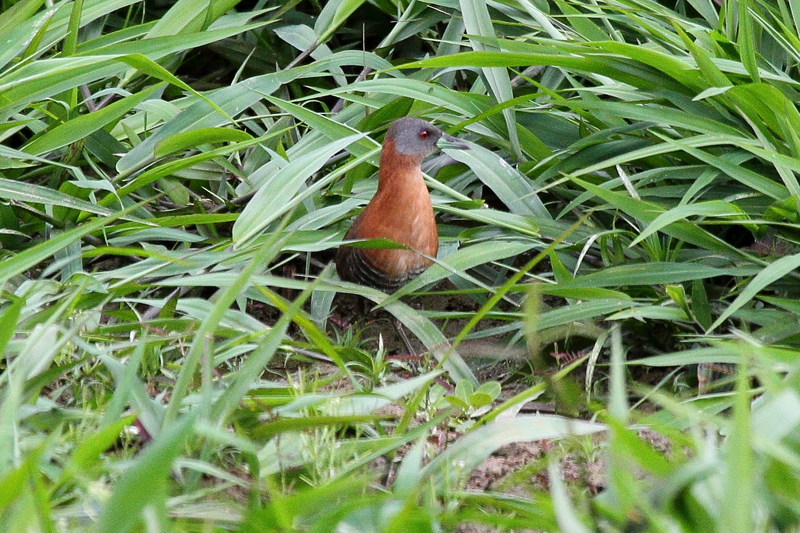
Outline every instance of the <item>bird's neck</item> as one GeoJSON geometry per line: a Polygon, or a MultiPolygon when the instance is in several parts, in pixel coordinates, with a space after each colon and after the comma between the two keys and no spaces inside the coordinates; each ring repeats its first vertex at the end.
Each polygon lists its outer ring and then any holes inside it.
{"type": "Polygon", "coordinates": [[[418,192],[420,187],[425,188],[422,175],[420,158],[400,154],[395,150],[393,141],[386,140],[380,157],[379,178],[377,195],[388,194],[403,194],[403,190],[418,192]]]}

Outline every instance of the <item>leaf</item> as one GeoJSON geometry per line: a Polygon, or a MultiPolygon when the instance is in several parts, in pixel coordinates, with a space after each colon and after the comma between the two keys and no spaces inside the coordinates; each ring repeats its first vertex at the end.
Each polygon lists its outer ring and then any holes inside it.
{"type": "Polygon", "coordinates": [[[6,353],[6,346],[14,334],[21,311],[25,302],[24,298],[13,298],[11,304],[7,306],[0,316],[0,353],[6,353]]]}
{"type": "MultiPolygon", "coordinates": [[[[495,37],[496,35],[486,2],[469,0],[460,0],[459,3],[465,26],[468,34],[485,37],[495,37]]],[[[503,68],[493,67],[483,67],[482,71],[491,89],[496,102],[500,103],[508,101],[514,98],[513,90],[507,70],[503,68]]],[[[514,107],[509,107],[502,110],[507,128],[507,136],[509,140],[514,154],[518,157],[521,153],[514,107]]],[[[471,40],[472,47],[476,50],[483,51],[486,45],[479,40],[471,40]]]]}
{"type": "Polygon", "coordinates": [[[461,209],[447,205],[436,205],[437,211],[455,215],[468,220],[472,220],[486,224],[487,226],[503,228],[531,237],[540,237],[539,231],[540,227],[538,221],[531,216],[519,215],[492,209],[461,209]]]}
{"type": "Polygon", "coordinates": [[[721,325],[725,320],[752,300],[764,289],[771,284],[782,279],[789,274],[800,267],[800,254],[796,254],[780,258],[766,267],[757,274],[739,295],[717,319],[709,328],[708,331],[712,331],[721,325]]]}
{"type": "Polygon", "coordinates": [[[468,404],[474,408],[478,408],[486,406],[491,405],[494,400],[492,396],[486,393],[482,392],[477,392],[468,396],[468,404]]]}
{"type": "Polygon", "coordinates": [[[722,484],[722,498],[731,504],[727,512],[720,516],[719,526],[732,533],[748,533],[754,530],[752,510],[756,490],[752,481],[755,475],[754,457],[752,443],[754,439],[752,421],[750,374],[747,369],[748,364],[744,356],[736,374],[736,387],[730,436],[725,441],[725,467],[720,480],[722,484]]]}
{"type": "Polygon", "coordinates": [[[453,395],[447,395],[444,397],[447,402],[453,406],[465,411],[469,410],[469,405],[467,401],[463,400],[457,396],[453,395]]]}
{"type": "Polygon", "coordinates": [[[40,7],[44,4],[44,0],[22,0],[11,5],[0,14],[0,35],[12,28],[17,27],[23,24],[38,11],[40,7]]]}
{"type": "Polygon", "coordinates": [[[675,263],[664,262],[660,263],[632,264],[605,268],[596,272],[577,277],[573,280],[559,285],[562,288],[589,287],[604,287],[642,285],[652,286],[666,284],[679,283],[696,279],[703,279],[732,274],[729,270],[692,263],[675,263]]]}
{"type": "Polygon", "coordinates": [[[549,477],[552,481],[550,490],[553,501],[553,505],[556,521],[561,532],[566,533],[590,533],[591,530],[584,525],[578,518],[578,514],[573,506],[568,492],[563,480],[564,476],[556,460],[548,462],[548,473],[549,477]]]}
{"type": "Polygon", "coordinates": [[[382,292],[372,288],[345,282],[336,283],[336,290],[360,295],[373,301],[381,306],[398,320],[430,350],[432,354],[449,374],[452,380],[456,382],[463,380],[469,381],[472,385],[477,385],[477,380],[468,366],[458,352],[450,343],[439,328],[421,313],[399,300],[392,300],[383,304],[390,297],[382,292]]]}
{"type": "Polygon", "coordinates": [[[326,42],[339,26],[345,22],[350,15],[363,4],[365,0],[329,0],[325,4],[316,21],[314,27],[319,42],[326,42]]]}
{"type": "Polygon", "coordinates": [[[167,13],[160,18],[158,22],[150,31],[146,37],[153,38],[166,35],[173,35],[195,33],[200,32],[234,6],[241,0],[179,0],[172,5],[167,13]]]}
{"type": "Polygon", "coordinates": [[[425,286],[439,281],[455,274],[466,279],[473,279],[464,272],[476,266],[519,255],[529,251],[534,245],[529,242],[521,242],[510,241],[506,242],[484,242],[463,248],[452,253],[439,260],[419,276],[398,290],[391,297],[391,301],[420,289],[425,286]]]}
{"type": "Polygon", "coordinates": [[[320,170],[331,157],[359,139],[363,138],[363,134],[349,136],[327,144],[304,156],[290,162],[266,182],[261,187],[250,200],[233,227],[233,241],[236,246],[240,247],[258,234],[272,222],[289,210],[292,205],[291,201],[309,177],[320,170]]]}
{"type": "Polygon", "coordinates": [[[541,202],[529,181],[497,154],[473,143],[469,150],[447,150],[448,155],[465,164],[489,187],[508,208],[512,213],[548,219],[552,217],[541,202]]]}
{"type": "Polygon", "coordinates": [[[164,431],[134,462],[122,475],[101,511],[94,529],[99,533],[127,533],[143,520],[142,512],[150,503],[163,498],[172,464],[193,432],[194,416],[188,415],[171,423],[164,431]]]}
{"type": "Polygon", "coordinates": [[[25,152],[39,155],[47,153],[78,141],[88,136],[93,132],[105,127],[111,123],[120,119],[140,103],[166,86],[162,83],[148,88],[136,94],[117,101],[101,109],[75,118],[59,125],[47,131],[43,135],[36,137],[21,149],[25,152]]]}
{"type": "Polygon", "coordinates": [[[436,84],[410,78],[392,79],[380,78],[382,79],[371,80],[352,83],[348,86],[333,89],[315,94],[314,98],[330,95],[336,95],[360,92],[371,94],[375,93],[389,95],[394,99],[398,97],[405,97],[424,102],[450,110],[464,116],[471,116],[484,112],[489,106],[486,98],[455,91],[436,84]]]}
{"type": "Polygon", "coordinates": [[[102,454],[120,438],[120,434],[126,426],[134,422],[136,416],[132,415],[116,421],[104,427],[84,441],[80,443],[70,457],[57,484],[62,485],[67,482],[69,478],[80,478],[88,475],[87,470],[102,461],[102,454]]]}
{"type": "Polygon", "coordinates": [[[742,210],[737,206],[728,202],[718,200],[678,206],[663,213],[650,223],[646,229],[630,243],[629,247],[632,247],[651,235],[672,223],[679,220],[684,220],[690,216],[715,217],[730,217],[736,219],[743,219],[747,217],[742,210]]]}
{"type": "Polygon", "coordinates": [[[539,330],[542,330],[559,326],[596,318],[632,308],[637,304],[627,300],[592,300],[588,301],[579,302],[549,310],[540,314],[537,326],[539,330]]]}
{"type": "Polygon", "coordinates": [[[245,132],[240,130],[229,128],[200,128],[197,129],[173,135],[161,141],[155,146],[154,153],[155,157],[160,158],[178,152],[205,144],[209,144],[231,142],[245,142],[253,140],[252,136],[245,132]]]}
{"type": "Polygon", "coordinates": [[[21,465],[10,471],[5,468],[5,463],[0,473],[0,510],[6,517],[8,514],[7,509],[15,503],[24,492],[26,485],[30,484],[32,478],[38,470],[38,466],[43,451],[44,445],[40,446],[31,450],[23,460],[21,465]]]}
{"type": "Polygon", "coordinates": [[[698,348],[662,355],[647,357],[626,361],[626,365],[640,365],[658,367],[671,367],[685,365],[694,365],[704,363],[738,363],[739,357],[729,349],[722,346],[717,347],[705,348],[698,348]]]}
{"type": "MultiPolygon", "coordinates": [[[[62,2],[55,5],[51,2],[46,3],[48,8],[41,12],[33,13],[43,2],[33,1],[15,2],[13,8],[7,9],[0,14],[3,25],[2,36],[6,45],[0,51],[0,66],[5,68],[10,60],[20,55],[24,57],[38,56],[44,51],[54,46],[68,34],[71,10],[66,8],[70,3],[62,2]]],[[[85,0],[83,4],[81,22],[84,26],[109,14],[114,11],[120,10],[137,2],[137,0],[85,0]]]]}
{"type": "Polygon", "coordinates": [[[126,68],[121,65],[115,64],[114,60],[104,56],[98,57],[78,57],[47,59],[29,63],[18,68],[5,76],[0,77],[0,92],[3,96],[4,105],[0,111],[0,120],[7,120],[19,111],[33,102],[52,97],[77,86],[115,75],[126,68]]]}
{"type": "MultiPolygon", "coordinates": [[[[119,57],[117,60],[127,64],[141,72],[149,75],[157,79],[167,82],[192,94],[196,97],[204,101],[209,105],[229,122],[233,122],[232,118],[228,116],[226,112],[205,96],[194,89],[157,63],[141,53],[135,53],[119,57]]],[[[196,0],[185,0],[190,2],[196,0]]],[[[185,1],[179,0],[179,3],[185,1]]]]}
{"type": "Polygon", "coordinates": [[[401,496],[415,494],[420,473],[422,469],[423,460],[425,457],[425,449],[427,445],[426,439],[423,438],[418,440],[408,451],[404,456],[398,468],[392,488],[395,493],[401,496]]]}

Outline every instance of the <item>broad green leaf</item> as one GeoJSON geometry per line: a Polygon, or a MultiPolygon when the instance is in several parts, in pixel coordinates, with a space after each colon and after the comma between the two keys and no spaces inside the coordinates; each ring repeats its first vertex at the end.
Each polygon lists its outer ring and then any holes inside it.
{"type": "Polygon", "coordinates": [[[332,0],[325,3],[323,8],[314,25],[314,30],[320,43],[326,42],[330,37],[347,19],[351,15],[364,3],[364,0],[332,0]]]}
{"type": "MultiPolygon", "coordinates": [[[[112,210],[68,195],[50,188],[28,183],[24,183],[0,178],[0,198],[14,201],[34,204],[53,205],[106,216],[113,214],[112,210]]],[[[126,220],[138,220],[126,215],[126,220]]]]}
{"type": "Polygon", "coordinates": [[[626,300],[592,300],[568,305],[541,313],[538,320],[538,329],[543,330],[549,328],[565,325],[606,316],[624,309],[628,309],[636,306],[636,303],[626,300]]]}
{"type": "Polygon", "coordinates": [[[44,0],[22,0],[13,4],[8,8],[4,12],[0,13],[0,35],[12,28],[20,26],[29,20],[39,9],[44,4],[44,0]]]}
{"type": "Polygon", "coordinates": [[[750,533],[754,528],[752,511],[755,490],[753,480],[755,469],[752,446],[753,436],[751,423],[752,419],[750,375],[747,370],[748,364],[744,356],[736,374],[736,393],[734,398],[733,417],[731,427],[732,433],[725,443],[726,453],[725,469],[722,476],[723,486],[722,498],[731,504],[729,512],[720,517],[720,527],[732,533],[750,533]]]}
{"type": "Polygon", "coordinates": [[[328,144],[303,157],[290,162],[266,182],[250,200],[234,225],[233,232],[233,241],[238,246],[242,246],[288,210],[291,206],[290,200],[300,189],[309,177],[320,170],[329,158],[363,137],[363,135],[352,135],[328,144]]]}
{"type": "Polygon", "coordinates": [[[711,201],[687,205],[678,206],[660,215],[648,225],[646,229],[630,243],[629,247],[632,247],[664,227],[676,221],[684,220],[691,216],[712,217],[721,217],[739,219],[747,217],[741,209],[732,203],[721,201],[711,201]]]}
{"type": "Polygon", "coordinates": [[[205,144],[232,142],[245,142],[253,140],[252,136],[245,132],[240,130],[228,128],[200,128],[171,136],[158,143],[155,148],[154,153],[155,157],[160,158],[170,154],[199,146],[205,144]]]}
{"type": "MultiPolygon", "coordinates": [[[[77,45],[78,36],[83,8],[84,0],[74,0],[72,3],[70,16],[66,35],[62,45],[61,55],[64,57],[74,56],[77,45]]],[[[77,92],[72,96],[76,100],[70,103],[73,108],[77,101],[77,92]]]]}
{"type": "Polygon", "coordinates": [[[755,276],[739,295],[716,320],[710,327],[708,331],[712,331],[721,325],[725,320],[751,301],[764,289],[771,284],[782,279],[800,267],[800,254],[783,257],[768,265],[755,276]]]}
{"type": "Polygon", "coordinates": [[[472,145],[470,150],[447,150],[448,154],[455,159],[469,166],[474,173],[493,191],[512,213],[520,215],[528,215],[537,218],[552,218],[539,199],[535,191],[527,179],[496,154],[480,146],[472,145]]]}
{"type": "Polygon", "coordinates": [[[142,513],[147,506],[164,497],[171,466],[192,434],[195,416],[187,415],[171,424],[133,463],[122,475],[102,509],[95,525],[95,530],[99,533],[128,533],[144,520],[142,513]]]}
{"type": "Polygon", "coordinates": [[[503,211],[491,209],[460,209],[446,204],[435,206],[437,211],[456,215],[465,219],[484,223],[488,226],[505,228],[522,234],[529,237],[539,237],[539,226],[538,222],[534,217],[510,213],[503,211]]]}
{"type": "Polygon", "coordinates": [[[453,111],[464,116],[472,116],[483,112],[490,107],[489,99],[480,96],[463,93],[442,87],[438,84],[426,82],[409,78],[391,79],[377,79],[352,83],[347,87],[332,89],[314,96],[314,98],[324,95],[336,95],[356,92],[371,93],[378,93],[390,95],[394,98],[402,96],[421,101],[453,111]]]}
{"type": "Polygon", "coordinates": [[[154,38],[162,36],[201,32],[228,10],[238,4],[240,0],[178,0],[148,33],[148,38],[154,38]]]}
{"type": "MultiPolygon", "coordinates": [[[[753,20],[749,12],[751,8],[751,0],[740,0],[737,2],[738,14],[738,33],[737,38],[739,51],[742,62],[748,73],[754,82],[760,82],[759,70],[756,59],[756,55],[755,44],[760,41],[754,30],[753,20]]],[[[748,523],[744,520],[744,524],[748,523]]]]}
{"type": "MultiPolygon", "coordinates": [[[[121,35],[119,39],[112,39],[108,36],[83,43],[78,47],[78,56],[129,56],[133,54],[140,54],[153,59],[163,58],[181,51],[188,50],[224,40],[233,36],[262,27],[268,23],[264,22],[240,25],[240,26],[206,30],[191,34],[172,35],[160,37],[151,37],[140,39],[125,38],[126,34],[121,35]]],[[[127,31],[135,31],[137,36],[153,26],[149,22],[134,28],[128,28],[127,31]]],[[[121,30],[118,34],[127,30],[121,30]]]]}
{"type": "MultiPolygon", "coordinates": [[[[120,10],[135,4],[137,0],[84,0],[81,12],[80,26],[82,27],[90,23],[106,16],[115,11],[120,10]]],[[[66,5],[67,9],[59,9],[54,18],[53,22],[49,27],[47,34],[42,44],[42,48],[48,48],[64,38],[69,30],[69,26],[71,17],[71,2],[62,2],[62,6],[66,5]]]]}
{"type": "MultiPolygon", "coordinates": [[[[652,89],[660,82],[669,88],[675,87],[675,81],[695,84],[696,78],[687,67],[685,63],[668,55],[621,43],[602,43],[607,49],[608,55],[597,54],[597,47],[573,47],[574,54],[537,52],[536,53],[498,52],[466,52],[441,58],[431,58],[404,64],[401,68],[508,67],[533,66],[553,66],[572,70],[579,74],[608,76],[619,81],[643,88],[652,89]],[[614,58],[620,54],[633,56],[642,62],[642,66],[637,70],[632,69],[629,62],[614,58]],[[648,65],[657,66],[669,75],[660,74],[648,65]],[[582,58],[580,51],[587,55],[582,58]]],[[[501,46],[508,44],[504,41],[501,46]]]]}
{"type": "Polygon", "coordinates": [[[41,60],[24,65],[5,76],[0,76],[0,100],[3,104],[0,114],[0,120],[6,121],[14,114],[33,102],[52,97],[72,88],[116,75],[126,68],[107,56],[81,57],[60,58],[41,60]]]}
{"type": "Polygon", "coordinates": [[[631,300],[631,297],[625,293],[613,290],[598,288],[587,288],[589,287],[571,289],[561,286],[569,281],[564,281],[557,285],[543,284],[538,285],[542,294],[546,294],[562,298],[577,300],[592,300],[596,299],[615,300],[631,300]]]}
{"type": "MultiPolygon", "coordinates": [[[[609,40],[609,35],[600,29],[591,18],[585,17],[583,13],[569,4],[561,0],[556,0],[556,5],[558,6],[569,26],[587,41],[605,41],[609,40]]],[[[601,23],[605,20],[601,18],[597,21],[601,23]]]]}
{"type": "Polygon", "coordinates": [[[732,274],[730,270],[690,263],[646,263],[644,264],[632,264],[605,268],[599,271],[577,277],[573,280],[559,285],[562,288],[587,287],[607,287],[640,285],[655,286],[664,284],[679,283],[696,279],[703,279],[732,274]]]}
{"type": "Polygon", "coordinates": [[[795,300],[787,298],[780,298],[769,296],[761,295],[759,298],[777,307],[787,310],[794,314],[800,315],[800,301],[795,300]]]}
{"type": "Polygon", "coordinates": [[[59,125],[49,130],[44,134],[35,138],[21,149],[28,153],[41,155],[78,141],[86,137],[93,132],[105,127],[111,123],[120,119],[141,102],[166,86],[162,83],[143,90],[138,93],[117,101],[99,110],[75,118],[59,125]]]}
{"type": "MultiPolygon", "coordinates": [[[[47,9],[38,13],[34,13],[34,8],[38,9],[43,2],[35,1],[15,2],[13,7],[1,13],[3,28],[0,32],[6,44],[0,52],[0,66],[5,67],[12,58],[22,55],[37,56],[66,37],[71,13],[71,2],[47,2],[47,9]]],[[[87,25],[93,21],[106,16],[111,12],[122,9],[137,2],[139,0],[85,0],[81,12],[81,25],[87,25]]]]}
{"type": "Polygon", "coordinates": [[[415,279],[408,283],[392,295],[392,300],[420,289],[425,286],[439,281],[453,275],[465,276],[465,271],[476,266],[522,254],[527,252],[533,247],[533,243],[508,241],[510,242],[486,242],[459,249],[441,259],[415,279]]]}
{"type": "Polygon", "coordinates": [[[688,2],[705,20],[710,27],[716,27],[719,22],[719,15],[716,7],[712,2],[712,0],[688,0],[688,2]]]}
{"type": "Polygon", "coordinates": [[[21,311],[25,302],[24,298],[15,298],[12,302],[3,312],[0,316],[0,353],[6,353],[6,347],[13,336],[17,326],[21,311]]]}
{"type": "Polygon", "coordinates": [[[692,320],[682,309],[675,307],[653,306],[638,306],[612,314],[606,319],[610,320],[625,320],[633,318],[639,320],[660,320],[674,322],[686,322],[692,320]]]}
{"type": "Polygon", "coordinates": [[[426,439],[419,439],[404,456],[397,470],[396,476],[392,487],[395,492],[401,495],[411,495],[415,493],[425,456],[426,439]]]}
{"type": "Polygon", "coordinates": [[[735,363],[739,360],[738,356],[729,349],[724,347],[712,347],[710,348],[698,348],[662,355],[641,358],[627,361],[626,365],[639,365],[659,367],[671,367],[685,365],[690,365],[704,363],[735,363]]]}

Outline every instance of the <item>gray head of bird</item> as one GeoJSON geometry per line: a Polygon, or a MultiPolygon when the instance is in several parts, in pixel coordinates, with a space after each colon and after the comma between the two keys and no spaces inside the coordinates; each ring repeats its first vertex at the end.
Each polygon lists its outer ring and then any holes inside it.
{"type": "Polygon", "coordinates": [[[439,149],[445,147],[464,149],[469,149],[468,145],[457,138],[445,133],[425,120],[411,117],[406,117],[394,121],[389,128],[386,135],[386,140],[393,142],[395,151],[402,155],[413,157],[421,161],[439,149]]]}

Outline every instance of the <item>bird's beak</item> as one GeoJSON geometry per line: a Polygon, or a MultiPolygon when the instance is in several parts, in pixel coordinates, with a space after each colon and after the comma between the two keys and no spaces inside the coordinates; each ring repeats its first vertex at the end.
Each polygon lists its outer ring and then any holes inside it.
{"type": "Polygon", "coordinates": [[[471,148],[462,140],[448,134],[444,133],[437,143],[437,145],[440,149],[444,148],[459,149],[467,150],[471,148]]]}

